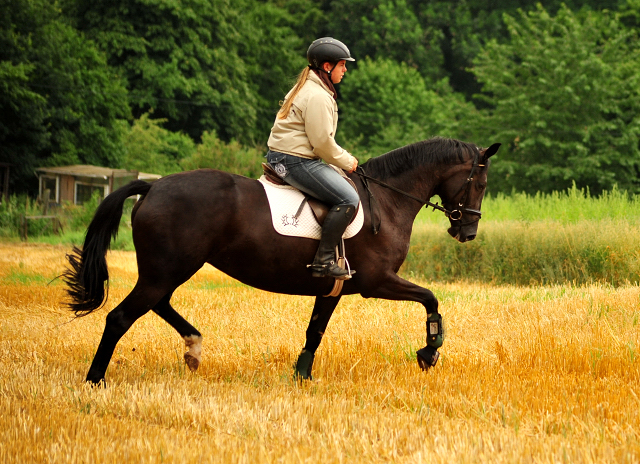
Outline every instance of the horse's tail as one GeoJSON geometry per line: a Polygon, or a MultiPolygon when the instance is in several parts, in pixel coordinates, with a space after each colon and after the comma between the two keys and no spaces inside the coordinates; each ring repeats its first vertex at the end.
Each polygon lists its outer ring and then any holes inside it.
{"type": "Polygon", "coordinates": [[[136,180],[118,189],[106,197],[98,207],[88,228],[82,250],[74,246],[72,252],[66,255],[70,267],[61,275],[68,287],[67,293],[72,301],[67,304],[77,317],[87,315],[104,304],[108,295],[108,269],[106,261],[106,253],[110,246],[111,238],[115,239],[117,234],[125,200],[132,195],[146,195],[151,188],[151,184],[140,180],[136,180]]]}

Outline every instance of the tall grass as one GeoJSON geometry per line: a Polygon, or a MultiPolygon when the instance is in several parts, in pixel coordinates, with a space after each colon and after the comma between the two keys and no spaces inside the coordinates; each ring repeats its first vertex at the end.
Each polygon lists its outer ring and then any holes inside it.
{"type": "MultiPolygon", "coordinates": [[[[50,219],[29,219],[27,241],[40,243],[57,244],[72,246],[81,245],[84,241],[86,230],[101,200],[98,195],[94,195],[90,200],[83,205],[75,205],[68,203],[51,207],[47,215],[55,215],[59,221],[61,227],[56,234],[50,219]]],[[[39,201],[32,199],[25,195],[11,195],[8,201],[0,203],[0,240],[7,241],[17,241],[21,239],[21,233],[24,216],[42,216],[43,206],[39,201]]],[[[134,199],[130,199],[125,202],[118,236],[111,249],[123,249],[130,250],[134,249],[131,236],[130,213],[134,203],[134,199]]]]}
{"type": "MultiPolygon", "coordinates": [[[[580,221],[623,220],[635,224],[640,221],[640,195],[633,195],[615,188],[610,191],[606,191],[597,196],[592,196],[588,189],[578,189],[575,185],[568,190],[549,194],[539,193],[532,195],[514,192],[509,195],[499,193],[495,196],[488,194],[483,201],[482,208],[482,223],[493,221],[497,222],[518,221],[528,222],[545,221],[551,221],[566,224],[575,223],[580,221]]],[[[440,212],[424,209],[417,217],[417,223],[447,224],[447,220],[440,212]]]]}
{"type": "Polygon", "coordinates": [[[401,271],[417,278],[450,282],[461,280],[499,284],[540,285],[564,283],[580,284],[597,283],[606,283],[614,286],[640,282],[640,226],[622,220],[582,221],[572,224],[548,221],[530,223],[522,221],[487,222],[483,219],[480,223],[478,236],[474,241],[461,244],[449,237],[444,228],[433,224],[421,224],[415,227],[410,252],[401,271]]]}
{"type": "Polygon", "coordinates": [[[479,233],[474,241],[462,244],[451,239],[446,232],[450,222],[440,213],[422,210],[414,226],[410,251],[402,271],[415,277],[449,282],[464,279],[470,281],[502,284],[535,285],[561,283],[583,284],[596,282],[617,285],[640,282],[640,197],[614,189],[599,196],[591,196],[587,190],[574,187],[566,191],[533,195],[521,194],[489,196],[483,201],[479,233]]]}

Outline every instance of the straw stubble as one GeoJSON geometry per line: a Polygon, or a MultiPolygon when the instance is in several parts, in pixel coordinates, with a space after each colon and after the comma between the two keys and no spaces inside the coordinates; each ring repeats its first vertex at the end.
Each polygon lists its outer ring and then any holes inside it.
{"type": "Polygon", "coordinates": [[[107,307],[77,321],[60,304],[65,292],[60,282],[47,283],[64,268],[64,247],[0,245],[0,462],[473,462],[637,462],[640,458],[639,429],[638,308],[640,292],[637,286],[526,287],[422,283],[436,292],[448,330],[438,366],[424,374],[415,363],[415,350],[424,346],[425,312],[418,304],[345,297],[337,308],[315,360],[313,382],[296,383],[292,378],[292,367],[303,344],[313,298],[264,293],[244,286],[207,266],[179,290],[172,300],[177,310],[204,334],[203,362],[197,373],[188,372],[183,363],[184,342],[168,325],[151,313],[138,321],[119,343],[107,373],[108,388],[89,388],[83,381],[104,327],[104,317],[128,292],[137,278],[134,252],[110,252],[108,258],[113,281],[107,307]]]}

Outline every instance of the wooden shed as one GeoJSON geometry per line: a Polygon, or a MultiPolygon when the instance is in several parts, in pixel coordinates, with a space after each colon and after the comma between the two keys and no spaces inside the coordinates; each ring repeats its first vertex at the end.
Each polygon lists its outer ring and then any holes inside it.
{"type": "Polygon", "coordinates": [[[155,174],[143,173],[133,170],[116,169],[87,165],[74,165],[58,167],[42,167],[36,169],[39,179],[39,194],[41,198],[47,188],[50,192],[50,202],[60,204],[66,201],[80,205],[89,200],[96,190],[102,199],[113,191],[133,180],[139,179],[148,181],[157,179],[162,176],[155,174]]]}

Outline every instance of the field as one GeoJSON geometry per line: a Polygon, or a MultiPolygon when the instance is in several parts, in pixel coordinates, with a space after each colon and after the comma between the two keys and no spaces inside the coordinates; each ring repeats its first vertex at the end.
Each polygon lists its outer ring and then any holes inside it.
{"type": "Polygon", "coordinates": [[[64,286],[53,278],[63,270],[66,247],[0,243],[0,462],[242,462],[393,462],[401,463],[640,462],[639,286],[635,285],[528,286],[421,282],[437,294],[448,330],[439,365],[426,374],[418,370],[414,351],[424,346],[424,310],[417,304],[345,297],[339,305],[316,356],[313,382],[296,383],[291,376],[311,311],[312,299],[264,293],[241,285],[209,267],[202,270],[173,296],[175,307],[204,334],[203,362],[197,374],[184,369],[182,338],[152,313],[139,320],[118,345],[107,374],[108,388],[89,388],[83,381],[103,330],[106,313],[126,295],[136,278],[135,254],[126,250],[108,253],[112,282],[107,308],[75,321],[62,306],[64,286]]]}

